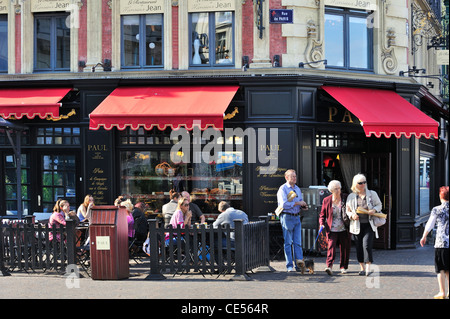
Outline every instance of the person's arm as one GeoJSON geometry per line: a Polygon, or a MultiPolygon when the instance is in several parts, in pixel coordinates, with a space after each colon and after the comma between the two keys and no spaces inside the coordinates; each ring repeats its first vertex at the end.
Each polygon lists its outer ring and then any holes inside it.
{"type": "Polygon", "coordinates": [[[222,212],[214,222],[213,224],[213,228],[217,228],[222,224],[224,220],[224,216],[222,212]]]}
{"type": "Polygon", "coordinates": [[[381,212],[382,208],[382,204],[380,199],[378,195],[375,191],[371,191],[370,190],[371,194],[373,205],[372,209],[369,210],[369,214],[372,215],[375,213],[381,212]]]}
{"type": "Polygon", "coordinates": [[[356,195],[353,193],[347,197],[346,204],[346,212],[350,219],[351,218],[353,220],[358,220],[359,218],[358,214],[355,212],[356,206],[355,208],[356,195]]]}
{"type": "Polygon", "coordinates": [[[192,211],[189,210],[186,215],[184,221],[184,226],[190,227],[191,225],[192,211]]]}
{"type": "Polygon", "coordinates": [[[329,199],[325,198],[322,204],[321,211],[319,214],[319,226],[325,226],[326,222],[326,212],[328,205],[328,200],[329,199]]]}
{"type": "Polygon", "coordinates": [[[284,186],[283,186],[278,190],[277,195],[278,206],[282,206],[285,210],[291,209],[295,206],[297,206],[301,205],[301,202],[299,201],[295,201],[297,197],[292,200],[293,201],[288,201],[286,192],[284,186]]]}
{"type": "Polygon", "coordinates": [[[57,213],[59,214],[55,214],[54,218],[56,221],[58,223],[65,226],[66,224],[65,216],[64,218],[61,214],[57,213]]]}
{"type": "Polygon", "coordinates": [[[431,232],[435,225],[437,218],[437,214],[434,213],[434,209],[433,209],[429,219],[424,229],[424,232],[422,237],[420,241],[420,245],[423,247],[425,245],[427,238],[428,234],[431,232]]]}

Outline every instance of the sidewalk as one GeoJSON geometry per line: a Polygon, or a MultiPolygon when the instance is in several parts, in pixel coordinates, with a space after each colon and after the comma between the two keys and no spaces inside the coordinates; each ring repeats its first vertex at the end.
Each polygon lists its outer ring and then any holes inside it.
{"type": "Polygon", "coordinates": [[[250,275],[251,281],[230,281],[234,274],[217,277],[217,275],[202,275],[195,273],[184,275],[176,275],[166,274],[167,279],[160,281],[145,281],[149,271],[148,261],[137,265],[132,262],[130,279],[117,281],[95,281],[87,277],[72,281],[61,275],[40,273],[32,274],[12,272],[9,277],[0,277],[0,298],[68,298],[73,299],[88,298],[118,298],[122,299],[133,298],[166,299],[258,299],[262,301],[268,299],[354,299],[376,298],[381,299],[430,299],[439,291],[434,268],[434,248],[430,245],[416,249],[396,250],[374,250],[374,269],[379,271],[368,277],[358,275],[359,267],[353,247],[351,254],[349,273],[345,275],[339,274],[338,263],[334,268],[335,275],[330,277],[324,272],[325,264],[325,257],[315,257],[315,274],[286,273],[284,261],[270,262],[275,272],[256,272],[250,275]]]}

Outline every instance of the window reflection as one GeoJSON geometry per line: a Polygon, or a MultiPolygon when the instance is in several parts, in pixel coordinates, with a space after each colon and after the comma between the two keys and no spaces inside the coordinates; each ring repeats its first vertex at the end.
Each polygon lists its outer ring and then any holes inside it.
{"type": "Polygon", "coordinates": [[[232,55],[233,50],[232,31],[232,16],[231,12],[217,12],[215,16],[216,17],[215,26],[215,49],[216,57],[215,59],[217,64],[226,63],[232,63],[233,56],[232,55]]]}
{"type": "Polygon", "coordinates": [[[328,65],[339,66],[344,66],[344,20],[342,16],[338,16],[327,14],[325,16],[325,51],[328,65]]]}
{"type": "Polygon", "coordinates": [[[7,71],[8,67],[8,40],[7,42],[8,36],[7,28],[8,24],[7,19],[7,15],[5,14],[0,14],[0,39],[2,39],[0,43],[0,72],[5,71],[7,71]]]}
{"type": "Polygon", "coordinates": [[[369,54],[367,24],[367,19],[359,17],[350,17],[349,20],[350,48],[349,52],[350,60],[350,66],[356,68],[369,68],[369,54]]]}
{"type": "Polygon", "coordinates": [[[372,69],[372,39],[373,33],[371,27],[373,24],[370,19],[373,15],[369,12],[356,10],[343,9],[327,7],[325,17],[325,57],[327,60],[327,67],[332,67],[348,69],[356,69],[367,70],[372,69]]]}
{"type": "Polygon", "coordinates": [[[426,214],[430,212],[430,184],[432,164],[432,157],[420,156],[419,169],[419,178],[420,200],[420,215],[426,214]]]}
{"type": "Polygon", "coordinates": [[[191,33],[191,65],[198,65],[213,66],[216,65],[230,65],[234,63],[233,54],[234,49],[233,26],[233,12],[203,12],[199,13],[193,13],[190,15],[191,33]]]}
{"type": "Polygon", "coordinates": [[[122,66],[127,67],[161,66],[163,63],[163,14],[151,14],[149,15],[126,15],[122,16],[122,66]]]}

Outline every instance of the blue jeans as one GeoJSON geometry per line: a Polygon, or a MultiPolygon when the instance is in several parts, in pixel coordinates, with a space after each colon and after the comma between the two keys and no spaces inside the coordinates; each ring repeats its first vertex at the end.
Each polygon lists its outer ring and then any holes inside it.
{"type": "Polygon", "coordinates": [[[288,269],[296,266],[293,261],[293,256],[292,249],[293,247],[294,256],[295,260],[303,260],[303,255],[301,237],[301,222],[299,216],[293,216],[289,214],[283,214],[280,216],[280,220],[283,232],[284,242],[284,249],[286,262],[286,266],[288,269]]]}

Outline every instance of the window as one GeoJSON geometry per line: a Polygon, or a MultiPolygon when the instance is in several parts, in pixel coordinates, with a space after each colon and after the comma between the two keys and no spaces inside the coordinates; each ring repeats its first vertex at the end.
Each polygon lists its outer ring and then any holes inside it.
{"type": "Polygon", "coordinates": [[[48,127],[44,128],[37,128],[37,144],[42,145],[80,145],[80,128],[76,127],[48,127]]]}
{"type": "Polygon", "coordinates": [[[134,68],[157,67],[163,67],[163,14],[150,14],[148,15],[126,15],[122,16],[122,61],[121,63],[123,68],[134,68]]]}
{"type": "MultiPolygon", "coordinates": [[[[30,145],[30,137],[29,130],[24,130],[19,132],[10,130],[10,135],[15,144],[16,142],[16,134],[20,134],[21,136],[21,144],[22,146],[26,145],[30,145]]],[[[6,132],[7,128],[0,128],[0,146],[4,146],[11,147],[11,144],[8,137],[6,132]]]]}
{"type": "Polygon", "coordinates": [[[351,134],[344,132],[320,132],[320,131],[316,133],[316,148],[339,149],[337,150],[350,149],[361,148],[365,146],[365,135],[361,134],[351,134]]]}
{"type": "Polygon", "coordinates": [[[52,212],[55,202],[59,199],[64,199],[68,200],[71,206],[71,209],[76,209],[77,207],[75,190],[76,192],[76,175],[75,156],[71,155],[42,155],[41,162],[42,160],[42,189],[43,195],[42,199],[43,209],[44,212],[52,212]]]}
{"type": "Polygon", "coordinates": [[[419,184],[420,206],[420,216],[430,213],[431,204],[430,197],[430,189],[431,181],[433,174],[432,175],[433,161],[433,157],[421,155],[419,165],[419,184]]]}
{"type": "MultiPolygon", "coordinates": [[[[125,131],[119,138],[120,150],[120,194],[128,198],[132,198],[133,202],[140,201],[146,202],[155,213],[160,213],[163,205],[169,202],[169,192],[172,188],[179,192],[184,191],[189,191],[192,199],[200,208],[206,216],[218,214],[217,205],[222,200],[229,201],[232,206],[241,210],[243,206],[243,171],[242,162],[243,152],[239,146],[243,141],[236,136],[228,139],[220,138],[217,143],[223,146],[218,152],[216,160],[212,159],[208,160],[211,153],[202,151],[197,151],[191,147],[189,153],[189,161],[183,163],[183,149],[171,150],[172,144],[167,144],[163,140],[166,136],[163,130],[159,138],[155,130],[147,131],[125,131]]],[[[192,145],[205,144],[212,142],[202,138],[197,139],[190,131],[190,138],[192,145]]],[[[176,142],[178,140],[170,139],[170,143],[176,142]]]]}
{"type": "Polygon", "coordinates": [[[35,33],[34,50],[35,54],[34,59],[34,71],[70,71],[70,29],[67,25],[66,22],[68,15],[35,15],[35,33]]]}
{"type": "Polygon", "coordinates": [[[328,68],[334,68],[358,70],[373,70],[373,34],[371,26],[371,21],[372,15],[365,11],[334,8],[327,8],[325,14],[325,51],[328,68]]]}
{"type": "MultiPolygon", "coordinates": [[[[6,192],[5,196],[6,208],[7,214],[11,214],[15,215],[17,211],[17,179],[16,164],[15,155],[5,155],[5,180],[4,180],[6,192]]],[[[21,176],[21,182],[22,186],[21,189],[23,214],[26,215],[29,213],[30,205],[30,192],[29,194],[30,186],[30,166],[29,158],[27,154],[21,154],[21,165],[22,169],[21,176]]]]}
{"type": "Polygon", "coordinates": [[[189,17],[191,40],[191,45],[190,66],[196,66],[221,67],[228,66],[234,66],[234,15],[230,10],[225,12],[209,12],[191,13],[189,17]]]}
{"type": "Polygon", "coordinates": [[[123,131],[119,131],[120,144],[125,145],[167,145],[178,142],[176,141],[170,140],[170,129],[166,129],[165,131],[161,131],[155,128],[149,131],[141,127],[137,130],[132,130],[131,128],[127,128],[123,131]]]}
{"type": "Polygon", "coordinates": [[[0,45],[0,72],[7,72],[8,68],[8,40],[7,23],[8,25],[7,19],[7,15],[5,14],[0,14],[0,40],[1,38],[0,45]]]}

